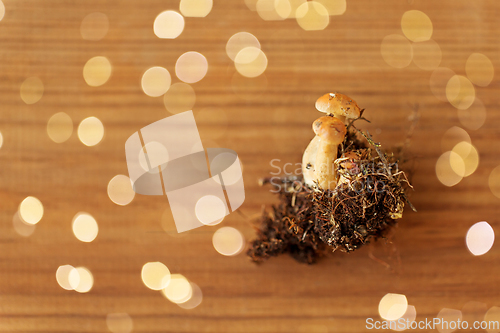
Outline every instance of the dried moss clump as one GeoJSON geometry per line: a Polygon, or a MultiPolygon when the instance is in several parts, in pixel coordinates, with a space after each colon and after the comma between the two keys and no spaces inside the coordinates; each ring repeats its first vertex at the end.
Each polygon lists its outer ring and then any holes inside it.
{"type": "Polygon", "coordinates": [[[367,243],[385,236],[390,229],[402,215],[405,202],[415,209],[407,199],[404,188],[409,185],[405,173],[398,169],[398,162],[395,156],[383,153],[379,144],[374,142],[369,134],[364,134],[351,125],[348,129],[348,134],[339,152],[335,163],[338,168],[339,182],[334,190],[324,190],[307,186],[301,178],[293,177],[281,178],[278,182],[270,178],[262,180],[262,184],[271,184],[278,193],[280,202],[272,208],[272,212],[263,212],[261,223],[257,228],[258,237],[251,244],[247,253],[253,261],[258,262],[279,254],[288,253],[298,261],[311,264],[329,250],[348,252],[353,251],[367,243]]]}

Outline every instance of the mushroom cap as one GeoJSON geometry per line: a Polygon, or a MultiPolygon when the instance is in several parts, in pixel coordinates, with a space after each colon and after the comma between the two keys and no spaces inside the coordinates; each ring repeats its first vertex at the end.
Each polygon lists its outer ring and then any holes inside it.
{"type": "Polygon", "coordinates": [[[347,132],[346,126],[344,124],[340,119],[334,117],[328,116],[323,116],[314,121],[313,126],[313,130],[316,135],[326,142],[332,143],[337,145],[343,142],[347,132]]]}
{"type": "Polygon", "coordinates": [[[328,114],[329,112],[335,116],[343,116],[349,119],[359,118],[360,114],[360,109],[356,102],[346,95],[338,93],[329,93],[320,97],[316,102],[315,107],[320,111],[328,114]]]}

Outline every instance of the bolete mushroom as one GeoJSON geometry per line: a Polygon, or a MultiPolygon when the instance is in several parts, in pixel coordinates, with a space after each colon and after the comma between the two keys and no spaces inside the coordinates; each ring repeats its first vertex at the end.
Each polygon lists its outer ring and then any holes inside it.
{"type": "Polygon", "coordinates": [[[307,185],[314,186],[315,181],[320,189],[328,190],[333,190],[337,184],[337,171],[334,162],[337,159],[338,147],[343,141],[347,132],[346,127],[340,119],[330,116],[323,116],[314,121],[312,128],[316,136],[311,142],[305,152],[303,158],[303,170],[304,180],[307,185]]]}
{"type": "Polygon", "coordinates": [[[330,114],[339,119],[343,122],[350,119],[355,119],[360,117],[361,110],[355,101],[346,95],[339,93],[329,93],[324,95],[317,99],[315,106],[318,111],[330,114]]]}

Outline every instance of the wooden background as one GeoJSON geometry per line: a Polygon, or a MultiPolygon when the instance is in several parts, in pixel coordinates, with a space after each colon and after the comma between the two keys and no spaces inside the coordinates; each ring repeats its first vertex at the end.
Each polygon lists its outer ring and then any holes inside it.
{"type": "MultiPolygon", "coordinates": [[[[345,15],[332,17],[325,31],[303,31],[294,20],[264,21],[241,0],[217,1],[206,18],[187,18],[184,32],[175,40],[158,39],[151,28],[156,15],[167,9],[178,10],[179,1],[122,1],[3,0],[7,12],[0,24],[0,128],[4,141],[0,151],[0,331],[7,332],[107,332],[106,314],[124,312],[132,317],[135,332],[364,332],[366,317],[378,319],[378,302],[387,292],[404,294],[417,311],[417,320],[431,319],[443,308],[461,309],[469,301],[483,302],[487,308],[500,305],[498,282],[500,270],[500,247],[497,243],[485,256],[473,257],[465,246],[465,234],[472,223],[487,221],[498,231],[499,201],[488,189],[488,175],[500,162],[499,149],[498,74],[489,86],[475,89],[487,109],[487,122],[478,130],[468,132],[481,157],[478,170],[451,189],[441,184],[435,174],[435,164],[441,153],[440,141],[446,129],[460,125],[455,107],[434,97],[429,87],[430,73],[412,64],[400,70],[385,64],[379,49],[384,36],[401,33],[402,13],[415,8],[427,14],[433,22],[433,38],[442,49],[441,65],[465,76],[464,63],[473,51],[488,55],[496,69],[500,68],[500,26],[498,22],[499,2],[494,0],[383,0],[348,0],[345,15]],[[233,257],[222,256],[213,249],[212,236],[216,228],[203,227],[176,237],[162,231],[161,218],[168,206],[167,198],[137,195],[131,204],[122,207],[114,204],[107,196],[107,183],[116,174],[127,174],[123,143],[133,132],[168,115],[161,98],[151,98],[141,91],[140,80],[144,70],[155,65],[167,68],[176,82],[174,66],[178,56],[187,51],[201,52],[210,63],[206,78],[192,85],[197,96],[194,112],[205,147],[216,145],[237,150],[243,165],[246,200],[240,211],[249,217],[258,215],[262,206],[277,201],[267,188],[258,187],[258,179],[274,171],[269,161],[280,158],[278,165],[300,162],[302,152],[312,137],[311,122],[320,114],[313,108],[316,98],[329,91],[345,92],[356,100],[373,123],[363,126],[388,148],[402,143],[409,127],[413,104],[419,103],[421,117],[409,151],[416,161],[411,198],[419,213],[407,209],[394,234],[393,244],[376,243],[350,254],[334,253],[312,266],[299,264],[286,255],[256,266],[243,254],[233,257]],[[144,286],[140,274],[143,263],[158,260],[200,286],[204,301],[194,310],[184,310],[144,286]],[[252,80],[240,79],[224,50],[229,37],[244,30],[257,36],[270,63],[262,77],[252,80]],[[13,230],[12,219],[21,201],[28,195],[41,199],[46,212],[31,237],[22,237],[13,230]],[[84,294],[64,290],[56,283],[55,270],[62,264],[88,267],[96,280],[91,292],[84,294]],[[107,57],[114,67],[110,80],[101,87],[89,87],[82,78],[82,69],[87,60],[98,55],[107,57]],[[109,32],[101,41],[84,41],[79,33],[82,19],[91,12],[102,12],[109,17],[109,32]],[[97,240],[82,244],[72,233],[71,220],[78,211],[89,211],[100,225],[97,240]],[[85,147],[76,136],[76,124],[92,115],[104,122],[105,134],[103,141],[95,147],[85,147]],[[74,122],[74,132],[68,141],[58,144],[51,141],[46,133],[47,120],[56,112],[66,112],[74,122]],[[40,77],[46,89],[38,103],[26,106],[19,94],[21,83],[29,76],[40,77]],[[390,264],[389,268],[370,258],[370,253],[390,264]]],[[[220,225],[237,227],[249,241],[255,236],[250,221],[235,212],[220,225]]]]}

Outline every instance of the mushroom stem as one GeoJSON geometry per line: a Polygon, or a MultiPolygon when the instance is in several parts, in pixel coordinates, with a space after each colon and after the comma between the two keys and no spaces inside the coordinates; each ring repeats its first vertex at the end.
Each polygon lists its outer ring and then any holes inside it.
{"type": "Polygon", "coordinates": [[[334,162],[336,160],[338,151],[338,144],[331,143],[325,140],[320,140],[317,154],[315,164],[315,171],[318,184],[320,188],[332,190],[336,187],[337,183],[337,171],[335,167],[334,162]]]}
{"type": "Polygon", "coordinates": [[[316,159],[320,137],[315,136],[311,141],[307,147],[303,155],[302,162],[302,171],[304,179],[304,183],[310,187],[314,186],[314,181],[316,178],[315,173],[315,169],[316,159]]]}

